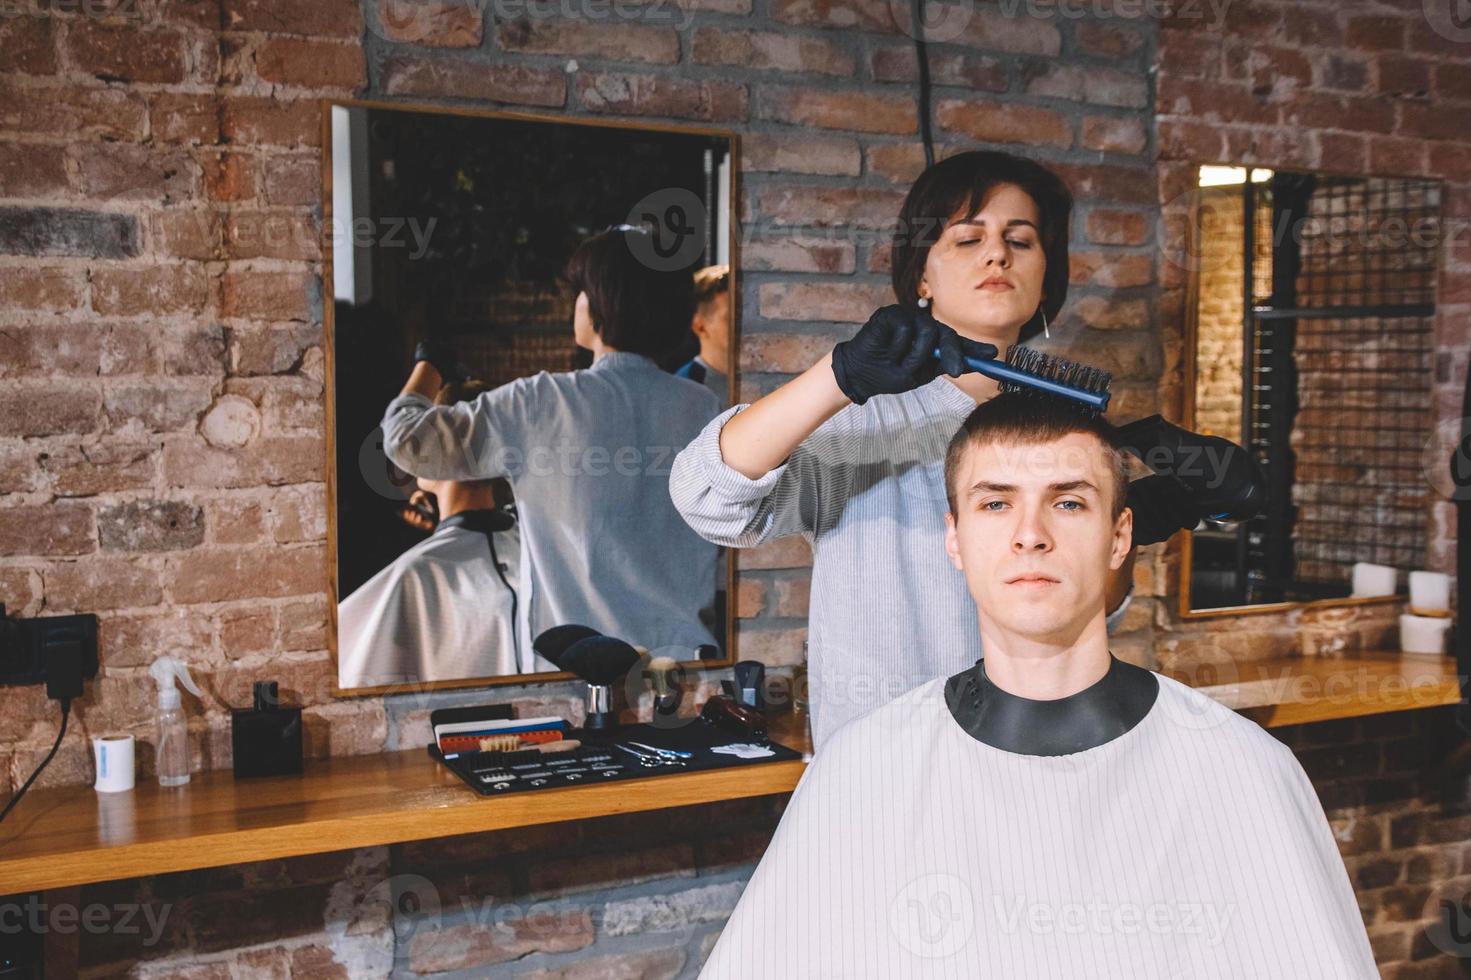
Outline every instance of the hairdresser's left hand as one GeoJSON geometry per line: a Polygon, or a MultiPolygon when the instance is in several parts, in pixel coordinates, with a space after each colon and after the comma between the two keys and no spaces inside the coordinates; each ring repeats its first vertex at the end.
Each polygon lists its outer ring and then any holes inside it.
{"type": "Polygon", "coordinates": [[[1200,519],[1185,488],[1171,477],[1153,475],[1132,481],[1127,488],[1126,505],[1133,511],[1133,546],[1142,546],[1166,541],[1178,531],[1195,529],[1200,519]]]}

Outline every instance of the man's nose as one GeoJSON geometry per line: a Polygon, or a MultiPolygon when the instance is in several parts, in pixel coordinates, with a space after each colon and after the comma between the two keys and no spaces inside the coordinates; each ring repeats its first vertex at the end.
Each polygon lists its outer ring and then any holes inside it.
{"type": "Polygon", "coordinates": [[[1040,508],[1023,508],[1013,534],[1013,550],[1019,553],[1030,551],[1048,551],[1054,546],[1050,533],[1043,520],[1040,508]]]}

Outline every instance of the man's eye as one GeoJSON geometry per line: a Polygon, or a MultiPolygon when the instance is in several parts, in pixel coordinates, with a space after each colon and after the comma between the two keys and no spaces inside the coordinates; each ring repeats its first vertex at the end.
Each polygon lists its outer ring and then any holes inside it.
{"type": "Polygon", "coordinates": [[[992,501],[988,501],[982,504],[981,509],[984,510],[994,510],[993,505],[999,506],[1003,506],[1006,504],[1002,501],[994,500],[992,501]]]}
{"type": "Polygon", "coordinates": [[[1066,500],[1058,502],[1060,506],[1070,505],[1070,509],[1082,509],[1083,505],[1082,502],[1074,500],[1066,500]]]}

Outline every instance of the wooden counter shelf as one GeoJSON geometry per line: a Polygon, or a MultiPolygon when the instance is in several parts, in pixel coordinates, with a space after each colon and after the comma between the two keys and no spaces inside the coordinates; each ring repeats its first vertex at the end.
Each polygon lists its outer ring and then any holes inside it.
{"type": "MultiPolygon", "coordinates": [[[[236,781],[228,770],[197,773],[187,787],[167,790],[148,780],[129,792],[108,797],[85,785],[30,792],[0,827],[0,895],[252,861],[789,792],[795,787],[805,763],[780,762],[490,798],[481,797],[419,749],[308,762],[304,776],[236,781]]],[[[1453,659],[1373,651],[1349,659],[1290,658],[1197,671],[1196,682],[1203,692],[1268,727],[1458,703],[1459,689],[1453,659]]],[[[808,750],[804,716],[785,715],[773,720],[774,739],[799,750],[808,750]]]]}

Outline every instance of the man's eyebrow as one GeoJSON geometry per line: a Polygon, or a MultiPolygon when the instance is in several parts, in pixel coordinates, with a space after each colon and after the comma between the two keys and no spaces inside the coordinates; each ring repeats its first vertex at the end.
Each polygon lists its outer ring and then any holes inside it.
{"type": "MultiPolygon", "coordinates": [[[[1078,479],[1076,480],[1055,482],[1048,485],[1048,490],[1059,493],[1081,491],[1090,491],[1098,494],[1098,488],[1088,480],[1078,479]]],[[[1017,485],[984,481],[979,481],[966,492],[968,497],[984,493],[1015,493],[1018,489],[1017,485]]]]}

